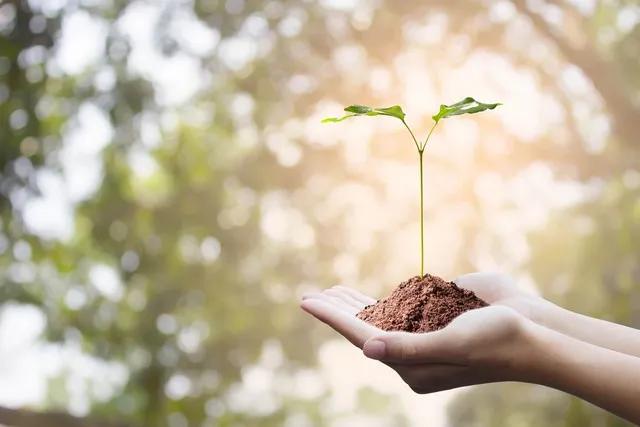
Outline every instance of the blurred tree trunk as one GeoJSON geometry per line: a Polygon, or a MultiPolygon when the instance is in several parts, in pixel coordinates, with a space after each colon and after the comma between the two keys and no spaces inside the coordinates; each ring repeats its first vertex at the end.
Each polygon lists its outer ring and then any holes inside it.
{"type": "Polygon", "coordinates": [[[525,0],[513,0],[514,5],[520,13],[528,17],[536,29],[545,37],[552,41],[566,59],[581,69],[597,90],[611,114],[615,134],[627,144],[634,144],[638,138],[638,123],[640,123],[640,108],[634,105],[629,96],[629,92],[621,83],[621,77],[616,65],[598,55],[597,49],[593,46],[577,47],[573,45],[546,22],[543,17],[535,13],[528,8],[525,0]]]}
{"type": "Polygon", "coordinates": [[[4,407],[0,407],[0,425],[4,425],[12,427],[129,427],[128,424],[116,422],[109,422],[92,418],[75,417],[65,413],[59,412],[38,412],[21,409],[12,409],[4,407]]]}

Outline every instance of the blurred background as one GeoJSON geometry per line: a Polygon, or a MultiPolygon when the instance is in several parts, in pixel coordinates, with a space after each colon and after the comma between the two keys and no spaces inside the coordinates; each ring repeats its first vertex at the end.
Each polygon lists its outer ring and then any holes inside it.
{"type": "Polygon", "coordinates": [[[473,270],[499,270],[513,275],[520,285],[571,309],[640,328],[640,2],[636,0],[324,0],[320,1],[254,0],[7,0],[0,2],[0,424],[22,427],[113,426],[621,426],[627,423],[570,396],[541,387],[511,384],[490,385],[417,397],[391,371],[363,358],[359,351],[298,310],[300,294],[342,282],[378,298],[419,270],[418,159],[409,136],[396,119],[366,118],[322,126],[320,118],[339,114],[345,104],[404,105],[409,124],[423,138],[440,103],[452,103],[466,96],[505,105],[492,112],[446,120],[436,131],[425,154],[426,270],[448,279],[473,270]]]}

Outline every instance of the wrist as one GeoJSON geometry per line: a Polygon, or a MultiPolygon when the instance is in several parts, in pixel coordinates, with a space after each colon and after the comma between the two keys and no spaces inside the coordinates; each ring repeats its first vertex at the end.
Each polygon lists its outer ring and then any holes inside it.
{"type": "Polygon", "coordinates": [[[550,330],[538,323],[528,318],[523,317],[519,323],[518,332],[515,340],[513,340],[510,352],[509,368],[510,380],[525,382],[536,383],[538,370],[541,362],[545,361],[545,355],[540,350],[545,348],[543,342],[548,338],[547,335],[550,330]]]}
{"type": "Polygon", "coordinates": [[[553,380],[558,376],[558,369],[561,364],[561,359],[572,353],[572,351],[567,352],[572,343],[576,341],[560,332],[533,321],[529,321],[522,325],[521,352],[518,365],[514,373],[517,381],[539,384],[557,388],[553,380]]]}

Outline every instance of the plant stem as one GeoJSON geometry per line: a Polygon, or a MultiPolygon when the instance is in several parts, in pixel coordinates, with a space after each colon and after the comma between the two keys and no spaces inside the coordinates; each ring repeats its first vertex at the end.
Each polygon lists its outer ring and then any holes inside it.
{"type": "Polygon", "coordinates": [[[411,135],[413,139],[415,145],[419,152],[420,150],[421,152],[421,148],[415,136],[410,128],[404,120],[402,120],[402,122],[407,129],[411,135]]]}
{"type": "Polygon", "coordinates": [[[402,122],[409,132],[419,153],[419,167],[420,189],[420,278],[424,277],[424,196],[423,173],[423,154],[430,137],[439,121],[435,121],[426,138],[424,144],[420,145],[415,137],[415,136],[410,128],[403,119],[402,122]]]}
{"type": "Polygon", "coordinates": [[[424,205],[423,182],[423,149],[419,151],[419,159],[420,192],[420,278],[424,277],[424,205]]]}
{"type": "Polygon", "coordinates": [[[431,135],[436,127],[438,123],[438,121],[436,121],[430,130],[425,140],[424,144],[420,147],[418,149],[419,151],[423,151],[425,148],[428,142],[431,135]]]}
{"type": "Polygon", "coordinates": [[[409,127],[405,124],[409,130],[413,138],[419,153],[419,167],[420,189],[420,278],[424,277],[424,195],[423,172],[423,154],[430,137],[439,121],[435,121],[427,136],[423,145],[421,146],[418,144],[409,127]]]}

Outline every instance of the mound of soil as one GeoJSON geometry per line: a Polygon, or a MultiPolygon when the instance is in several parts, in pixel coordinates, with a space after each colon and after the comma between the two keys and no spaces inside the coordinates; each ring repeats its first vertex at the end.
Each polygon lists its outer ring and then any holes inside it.
{"type": "Polygon", "coordinates": [[[460,288],[455,283],[446,281],[438,277],[427,274],[423,277],[416,276],[402,283],[387,297],[372,305],[366,307],[358,313],[357,317],[385,331],[429,332],[444,328],[456,317],[469,310],[489,306],[472,291],[460,288]]]}

